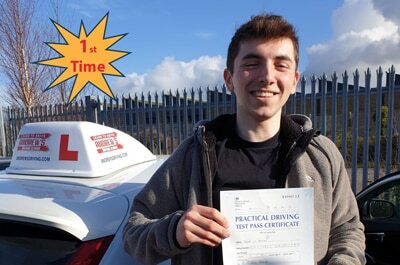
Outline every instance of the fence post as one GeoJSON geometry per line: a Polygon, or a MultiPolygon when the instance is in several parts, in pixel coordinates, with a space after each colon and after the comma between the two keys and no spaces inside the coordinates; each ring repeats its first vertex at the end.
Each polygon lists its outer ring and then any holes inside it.
{"type": "Polygon", "coordinates": [[[376,100],[375,125],[375,135],[374,162],[374,180],[378,180],[380,173],[380,155],[381,133],[381,118],[382,96],[382,80],[383,72],[381,66],[377,71],[377,79],[376,100]]]}
{"type": "Polygon", "coordinates": [[[160,112],[159,97],[157,92],[155,92],[155,101],[156,119],[156,126],[157,144],[157,154],[161,155],[161,147],[160,124],[160,112]]]}
{"type": "Polygon", "coordinates": [[[163,90],[162,95],[162,121],[163,127],[162,125],[163,137],[163,144],[164,154],[168,154],[167,135],[167,113],[166,115],[167,107],[167,95],[166,95],[163,90]]]}
{"type": "Polygon", "coordinates": [[[358,164],[358,129],[359,103],[358,105],[359,97],[359,72],[357,68],[354,74],[353,72],[353,78],[354,82],[353,87],[353,113],[354,113],[352,121],[352,188],[354,193],[358,192],[357,191],[357,182],[358,176],[357,178],[358,164]]]}
{"type": "Polygon", "coordinates": [[[348,116],[348,75],[346,70],[342,76],[343,81],[342,86],[342,126],[341,131],[342,129],[341,137],[342,137],[341,141],[342,151],[342,155],[346,163],[347,163],[347,136],[348,116]]]}
{"type": "Polygon", "coordinates": [[[332,115],[331,124],[331,137],[332,141],[336,143],[336,138],[337,132],[336,134],[337,126],[337,75],[335,71],[331,77],[332,81],[332,86],[331,90],[332,90],[331,110],[332,115]]]}
{"type": "Polygon", "coordinates": [[[326,113],[327,115],[326,109],[327,109],[326,105],[326,101],[327,83],[327,77],[325,73],[324,73],[319,81],[320,81],[320,87],[319,91],[320,97],[320,112],[319,114],[321,119],[320,121],[321,123],[319,127],[320,127],[322,134],[326,135],[327,130],[326,129],[326,113]]]}
{"type": "Polygon", "coordinates": [[[0,133],[1,145],[1,149],[2,151],[1,156],[5,156],[6,152],[6,141],[5,132],[4,125],[5,127],[3,116],[3,108],[4,107],[0,106],[0,133]]]}
{"type": "Polygon", "coordinates": [[[145,145],[147,148],[146,131],[147,126],[146,121],[146,106],[144,93],[142,91],[141,100],[141,106],[140,111],[142,115],[142,136],[141,140],[144,146],[145,145]]]}
{"type": "Polygon", "coordinates": [[[365,86],[364,117],[364,134],[363,139],[364,137],[363,150],[363,176],[362,187],[365,188],[368,184],[368,172],[369,152],[369,140],[370,134],[369,136],[370,124],[370,91],[371,87],[370,85],[371,77],[371,73],[369,68],[368,68],[365,74],[365,86]]]}
{"type": "Polygon", "coordinates": [[[393,65],[392,66],[389,70],[388,74],[388,78],[389,80],[387,89],[388,91],[388,118],[386,136],[386,150],[385,163],[386,161],[385,169],[385,173],[388,174],[391,172],[392,168],[392,148],[393,148],[392,144],[393,130],[394,101],[394,97],[395,75],[395,69],[393,65]]]}
{"type": "Polygon", "coordinates": [[[95,96],[85,96],[85,103],[86,121],[88,121],[98,123],[97,114],[97,105],[98,103],[95,96]]]}
{"type": "Polygon", "coordinates": [[[306,115],[306,94],[305,90],[306,84],[306,77],[303,75],[300,82],[301,82],[301,96],[300,109],[300,113],[304,115],[306,115]]]}
{"type": "Polygon", "coordinates": [[[318,128],[316,114],[317,116],[316,107],[316,80],[317,80],[315,75],[312,75],[310,81],[311,79],[311,100],[310,104],[311,116],[312,123],[314,128],[318,128]]]}
{"type": "Polygon", "coordinates": [[[187,92],[185,88],[183,91],[183,112],[184,118],[183,127],[184,125],[183,134],[183,139],[186,139],[188,135],[188,122],[189,124],[188,115],[187,97],[187,92]]]}

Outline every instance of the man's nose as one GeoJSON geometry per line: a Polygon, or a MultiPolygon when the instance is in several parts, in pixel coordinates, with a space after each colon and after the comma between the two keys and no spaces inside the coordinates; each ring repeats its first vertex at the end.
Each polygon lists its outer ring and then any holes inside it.
{"type": "Polygon", "coordinates": [[[275,79],[275,70],[273,65],[269,63],[265,63],[261,68],[260,66],[259,80],[260,82],[268,84],[274,83],[275,79]]]}

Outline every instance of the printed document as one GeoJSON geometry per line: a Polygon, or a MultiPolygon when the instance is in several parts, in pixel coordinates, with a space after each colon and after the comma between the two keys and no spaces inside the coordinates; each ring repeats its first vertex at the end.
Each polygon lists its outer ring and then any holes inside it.
{"type": "Polygon", "coordinates": [[[301,265],[314,264],[313,215],[313,188],[289,188],[285,189],[268,189],[221,191],[220,195],[221,203],[221,212],[229,220],[231,236],[223,240],[222,244],[224,264],[237,265],[270,264],[278,265],[282,264],[301,265]]]}

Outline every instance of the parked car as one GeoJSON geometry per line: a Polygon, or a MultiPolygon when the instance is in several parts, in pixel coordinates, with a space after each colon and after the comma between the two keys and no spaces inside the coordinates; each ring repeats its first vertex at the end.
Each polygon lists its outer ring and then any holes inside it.
{"type": "MultiPolygon", "coordinates": [[[[123,225],[127,220],[133,197],[149,179],[153,173],[164,161],[166,157],[156,157],[147,148],[130,136],[113,128],[87,122],[47,122],[27,124],[22,128],[17,139],[9,168],[0,172],[0,265],[73,264],[73,265],[116,264],[139,264],[123,251],[122,234],[123,225]]],[[[2,165],[7,165],[6,160],[2,165]]]]}
{"type": "Polygon", "coordinates": [[[400,170],[381,178],[367,187],[356,196],[360,213],[361,220],[365,226],[366,244],[366,255],[368,260],[368,264],[380,264],[391,265],[400,264],[400,170]]]}

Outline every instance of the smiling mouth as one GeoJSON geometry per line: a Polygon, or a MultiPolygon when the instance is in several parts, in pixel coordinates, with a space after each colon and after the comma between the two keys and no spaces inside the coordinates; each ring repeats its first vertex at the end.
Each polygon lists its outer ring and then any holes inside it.
{"type": "Polygon", "coordinates": [[[254,91],[252,92],[251,93],[251,94],[257,97],[271,97],[277,94],[279,94],[274,92],[268,91],[254,91]]]}

